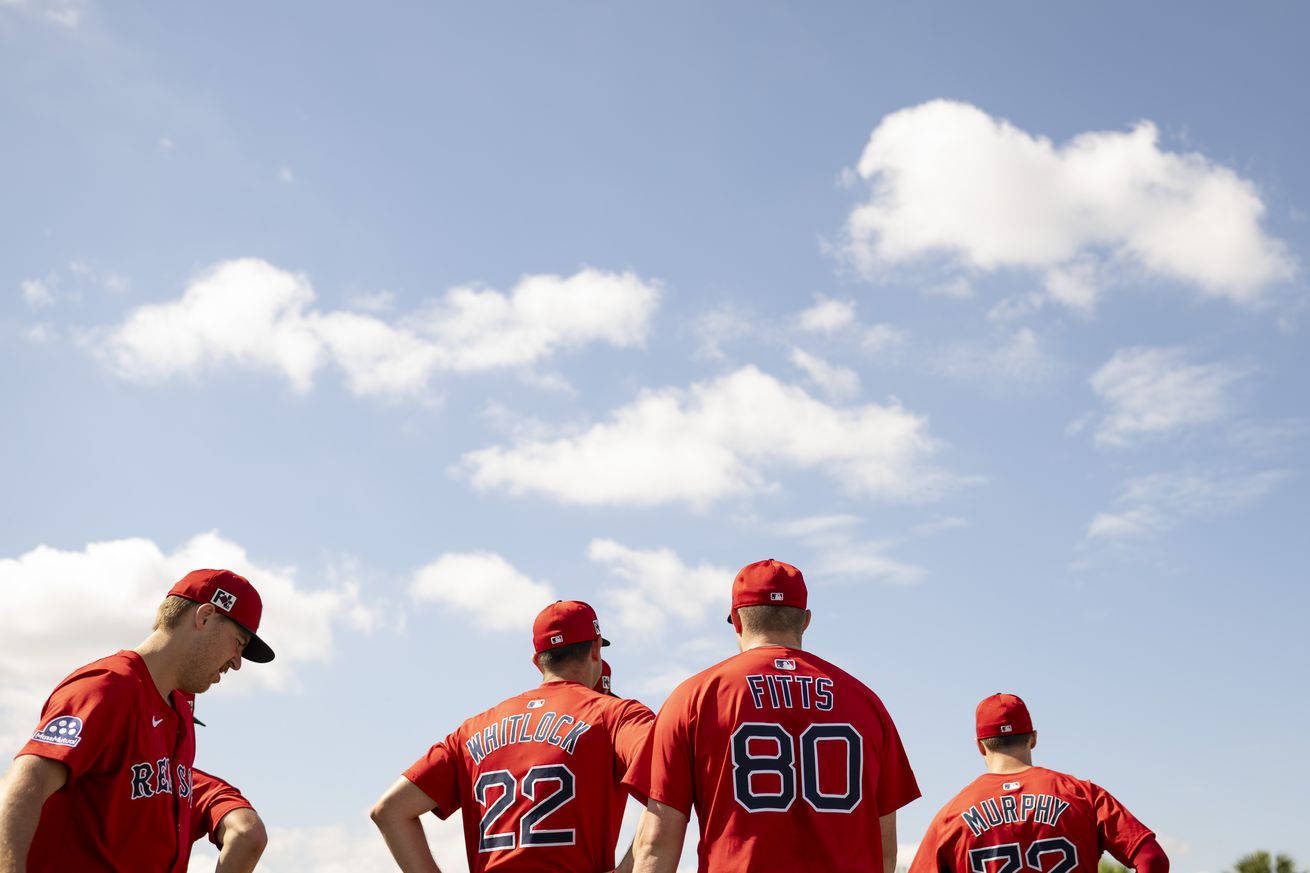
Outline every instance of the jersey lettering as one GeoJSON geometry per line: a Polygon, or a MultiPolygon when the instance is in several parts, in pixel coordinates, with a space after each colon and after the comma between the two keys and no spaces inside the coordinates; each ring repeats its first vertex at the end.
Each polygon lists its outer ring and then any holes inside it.
{"type": "Polygon", "coordinates": [[[545,712],[533,726],[533,713],[519,714],[502,719],[499,733],[496,725],[489,725],[465,740],[465,747],[474,764],[480,764],[486,756],[502,747],[527,742],[544,743],[558,747],[570,754],[575,753],[578,740],[592,726],[566,713],[561,715],[554,712],[545,712]],[[564,734],[564,727],[571,725],[570,729],[564,734]]]}
{"type": "Polygon", "coordinates": [[[132,764],[131,800],[153,797],[155,792],[152,784],[154,777],[154,767],[148,763],[132,764]]]}
{"type": "Polygon", "coordinates": [[[1038,840],[1030,844],[1025,853],[1019,843],[1011,843],[974,849],[969,852],[969,858],[971,873],[1017,873],[1025,868],[1036,873],[1069,873],[1077,867],[1078,855],[1076,846],[1064,836],[1038,840]],[[1042,861],[1046,855],[1060,855],[1049,868],[1043,866],[1042,861]],[[998,860],[999,864],[988,864],[998,860]]]}
{"type": "Polygon", "coordinates": [[[479,823],[479,853],[511,850],[518,846],[526,847],[568,846],[576,844],[576,828],[554,829],[539,827],[548,817],[576,797],[576,779],[572,771],[564,764],[535,765],[528,770],[521,782],[523,796],[532,800],[534,804],[521,816],[518,826],[502,832],[491,831],[511,807],[519,795],[520,781],[506,769],[481,773],[474,787],[475,799],[486,809],[479,823]],[[488,805],[488,790],[493,790],[494,800],[488,805]]]}
{"type": "Polygon", "coordinates": [[[1054,795],[1024,793],[1016,799],[1014,795],[1005,795],[998,798],[988,798],[972,806],[961,814],[961,818],[975,837],[997,826],[1004,824],[1030,821],[1049,826],[1055,826],[1064,812],[1070,807],[1070,803],[1054,795]]]}
{"type": "Polygon", "coordinates": [[[745,676],[748,689],[756,709],[816,709],[830,712],[834,706],[833,682],[829,677],[784,674],[752,674],[745,676]],[[797,692],[793,696],[793,684],[797,692]],[[764,706],[767,695],[768,707],[764,706]]]}
{"type": "MultiPolygon", "coordinates": [[[[782,725],[767,723],[744,723],[733,733],[731,744],[734,795],[739,805],[751,812],[782,811],[789,809],[795,800],[797,791],[797,758],[794,749],[797,740],[782,725]]],[[[799,737],[800,794],[816,812],[851,813],[862,801],[863,760],[862,736],[851,724],[811,724],[799,737]],[[822,742],[837,742],[843,746],[844,771],[836,778],[831,774],[821,774],[819,749],[822,742]]]]}

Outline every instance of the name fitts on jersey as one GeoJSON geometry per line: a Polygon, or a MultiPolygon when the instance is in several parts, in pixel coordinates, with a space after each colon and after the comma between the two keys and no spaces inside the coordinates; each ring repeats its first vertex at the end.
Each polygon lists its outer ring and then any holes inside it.
{"type": "Polygon", "coordinates": [[[756,709],[764,709],[766,695],[771,709],[788,708],[813,709],[828,711],[833,709],[833,683],[830,678],[787,674],[753,674],[745,677],[756,709]]]}
{"type": "Polygon", "coordinates": [[[192,791],[192,777],[190,769],[185,765],[179,764],[174,769],[169,758],[162,758],[153,764],[148,762],[135,764],[131,766],[131,799],[135,800],[148,798],[161,794],[177,794],[180,798],[189,799],[192,791]]]}
{"type": "Polygon", "coordinates": [[[1018,795],[1005,795],[984,800],[960,815],[975,837],[996,826],[1007,823],[1032,822],[1053,826],[1070,804],[1056,796],[1044,794],[1024,794],[1018,795]]]}
{"type": "Polygon", "coordinates": [[[579,738],[592,726],[566,713],[545,712],[538,717],[535,712],[504,717],[499,723],[490,725],[466,740],[466,749],[477,765],[490,753],[503,746],[527,742],[549,743],[560,748],[568,754],[573,754],[579,738]]]}

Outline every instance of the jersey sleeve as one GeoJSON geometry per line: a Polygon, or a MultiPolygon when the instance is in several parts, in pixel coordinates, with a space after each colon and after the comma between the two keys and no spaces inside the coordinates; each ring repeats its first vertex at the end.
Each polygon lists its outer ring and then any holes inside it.
{"type": "Polygon", "coordinates": [[[691,712],[689,701],[680,687],[665,703],[656,717],[647,741],[625,775],[624,784],[638,797],[644,796],[674,808],[690,817],[694,798],[694,769],[689,720],[691,712]]]}
{"type": "MultiPolygon", "coordinates": [[[[635,700],[624,700],[617,710],[616,721],[612,732],[615,752],[615,779],[623,783],[627,773],[643,753],[655,719],[654,713],[646,706],[635,700]]],[[[644,804],[647,798],[646,794],[631,787],[627,786],[637,799],[644,804]]]]}
{"type": "Polygon", "coordinates": [[[103,669],[93,668],[71,676],[58,686],[46,701],[36,730],[18,754],[36,756],[60,762],[68,767],[70,782],[88,773],[112,769],[124,746],[130,719],[133,715],[135,695],[131,678],[103,669]]]}
{"type": "Polygon", "coordinates": [[[1103,848],[1123,864],[1128,865],[1136,851],[1145,840],[1154,838],[1154,833],[1144,825],[1111,794],[1099,786],[1092,784],[1092,799],[1096,817],[1098,832],[1103,848]]]}
{"type": "Polygon", "coordinates": [[[895,725],[886,709],[878,702],[885,727],[879,767],[879,774],[876,795],[877,808],[880,816],[890,814],[922,796],[895,725]]]}
{"type": "Polygon", "coordinates": [[[908,873],[949,873],[948,869],[939,864],[938,857],[942,847],[942,835],[941,814],[933,818],[921,840],[909,867],[908,873]]]}
{"type": "Polygon", "coordinates": [[[216,831],[224,816],[236,809],[253,807],[237,788],[219,778],[198,769],[192,769],[192,806],[190,843],[207,836],[217,847],[216,831]]]}
{"type": "Polygon", "coordinates": [[[453,733],[441,742],[432,746],[426,754],[405,770],[404,775],[434,801],[433,813],[444,820],[461,807],[459,784],[459,769],[461,765],[458,733],[453,733]]]}

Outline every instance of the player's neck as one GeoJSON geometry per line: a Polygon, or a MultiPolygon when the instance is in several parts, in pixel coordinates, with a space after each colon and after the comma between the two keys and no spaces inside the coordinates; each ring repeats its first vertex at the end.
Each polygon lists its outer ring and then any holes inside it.
{"type": "Polygon", "coordinates": [[[802,649],[802,637],[792,635],[769,633],[743,633],[739,638],[739,647],[741,652],[767,646],[780,646],[799,650],[802,649]]]}
{"type": "Polygon", "coordinates": [[[595,684],[588,682],[588,676],[587,672],[584,668],[583,670],[565,670],[560,672],[548,671],[542,670],[542,683],[559,682],[563,681],[574,682],[585,685],[595,684]]]}
{"type": "Polygon", "coordinates": [[[177,686],[179,679],[179,660],[174,654],[173,649],[176,644],[173,638],[159,631],[155,631],[142,643],[134,649],[142,658],[161,697],[167,700],[177,686]]]}
{"type": "Polygon", "coordinates": [[[992,752],[987,755],[986,764],[988,772],[994,774],[1013,774],[1029,769],[1033,766],[1030,751],[1020,755],[1013,755],[1002,753],[992,752]]]}

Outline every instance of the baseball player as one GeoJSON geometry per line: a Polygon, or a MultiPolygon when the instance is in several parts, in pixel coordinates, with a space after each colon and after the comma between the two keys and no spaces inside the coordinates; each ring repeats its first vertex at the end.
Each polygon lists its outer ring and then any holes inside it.
{"type": "Polygon", "coordinates": [[[172,587],[159,609],[152,634],[140,645],[88,664],[64,679],[46,701],[37,729],[15,759],[0,790],[0,873],[66,873],[70,871],[139,871],[184,873],[189,860],[195,739],[187,693],[202,693],[245,660],[267,663],[274,653],[257,635],[262,609],[260,597],[248,580],[228,570],[196,570],[172,587]]]}
{"type": "Polygon", "coordinates": [[[769,559],[743,567],[733,582],[730,616],[741,653],[689,678],[674,690],[661,709],[642,759],[629,772],[624,782],[650,799],[638,829],[634,850],[638,873],[672,873],[677,866],[690,813],[694,808],[700,822],[699,866],[701,873],[823,871],[827,873],[893,873],[896,851],[895,812],[920,795],[895,726],[880,699],[857,679],[802,648],[802,636],[811,620],[802,572],[788,564],[769,559]]]}
{"type": "MultiPolygon", "coordinates": [[[[461,809],[469,869],[472,873],[545,870],[597,873],[614,869],[614,854],[627,794],[620,781],[646,738],[655,715],[644,705],[595,692],[601,673],[601,647],[605,644],[594,609],[579,601],[561,601],[548,606],[538,615],[533,625],[534,663],[542,674],[542,684],[469,719],[415,762],[375,805],[371,814],[400,868],[407,873],[439,873],[420,824],[420,815],[430,810],[443,819],[461,809]]],[[[630,870],[630,860],[618,869],[630,870]]]]}
{"type": "Polygon", "coordinates": [[[596,691],[609,696],[616,696],[612,690],[612,671],[608,662],[602,659],[601,664],[601,675],[594,687],[596,691]]]}
{"type": "Polygon", "coordinates": [[[1051,873],[1096,873],[1103,850],[1139,873],[1168,873],[1169,861],[1153,834],[1107,791],[1090,782],[1031,764],[1037,737],[1027,706],[1013,694],[996,694],[981,700],[976,711],[977,746],[985,760],[987,772],[972,782],[933,817],[910,868],[910,873],[1019,873],[1024,870],[1051,873]]]}

